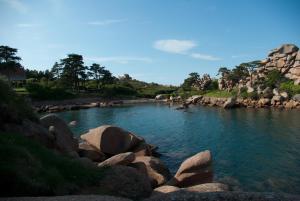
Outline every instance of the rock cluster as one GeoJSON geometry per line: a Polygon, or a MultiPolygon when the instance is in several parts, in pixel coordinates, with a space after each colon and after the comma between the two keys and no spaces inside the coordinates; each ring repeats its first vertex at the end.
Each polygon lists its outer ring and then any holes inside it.
{"type": "Polygon", "coordinates": [[[276,70],[280,71],[286,78],[293,80],[295,84],[299,85],[300,83],[300,52],[298,47],[292,44],[284,44],[282,46],[271,51],[268,56],[265,60],[261,61],[262,65],[257,71],[258,75],[258,79],[263,78],[264,78],[269,71],[276,70]]]}

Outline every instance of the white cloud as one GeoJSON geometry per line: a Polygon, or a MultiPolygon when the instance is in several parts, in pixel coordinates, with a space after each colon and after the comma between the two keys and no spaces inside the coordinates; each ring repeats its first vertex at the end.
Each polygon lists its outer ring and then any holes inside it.
{"type": "Polygon", "coordinates": [[[40,24],[25,23],[24,23],[19,23],[21,24],[17,24],[16,26],[22,28],[28,28],[40,26],[40,24]]]}
{"type": "Polygon", "coordinates": [[[145,57],[131,57],[121,56],[118,56],[114,57],[88,57],[87,60],[95,62],[114,62],[124,64],[128,63],[132,61],[145,62],[152,62],[152,59],[145,57]]]}
{"type": "Polygon", "coordinates": [[[100,26],[108,25],[113,24],[125,22],[128,20],[126,19],[109,19],[105,20],[97,21],[88,22],[89,25],[100,26]]]}
{"type": "Polygon", "coordinates": [[[194,53],[190,54],[190,56],[196,59],[204,60],[213,61],[221,60],[220,58],[210,55],[197,53],[194,53]]]}
{"type": "Polygon", "coordinates": [[[186,54],[186,52],[193,48],[197,46],[197,45],[194,41],[188,40],[181,40],[170,39],[166,40],[159,40],[154,43],[154,48],[158,49],[159,50],[171,53],[182,54],[186,54]]]}
{"type": "Polygon", "coordinates": [[[28,11],[28,7],[22,2],[24,1],[16,0],[1,0],[6,3],[11,7],[21,13],[26,13],[28,11]]]}

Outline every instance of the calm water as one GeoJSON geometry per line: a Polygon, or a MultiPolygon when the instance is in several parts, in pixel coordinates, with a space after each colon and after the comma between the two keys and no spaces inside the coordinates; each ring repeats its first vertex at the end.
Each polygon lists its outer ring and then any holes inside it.
{"type": "Polygon", "coordinates": [[[299,194],[300,190],[300,110],[287,111],[263,109],[243,109],[225,110],[221,108],[197,107],[190,108],[186,111],[178,111],[169,106],[157,104],[144,104],[111,108],[97,108],[85,110],[61,112],[57,114],[68,122],[74,120],[78,121],[78,125],[72,129],[78,136],[89,129],[104,124],[113,124],[124,128],[144,137],[148,142],[159,146],[159,151],[163,154],[161,158],[174,174],[184,159],[198,152],[208,149],[212,151],[214,163],[215,179],[230,184],[235,190],[254,191],[272,191],[299,194]]]}

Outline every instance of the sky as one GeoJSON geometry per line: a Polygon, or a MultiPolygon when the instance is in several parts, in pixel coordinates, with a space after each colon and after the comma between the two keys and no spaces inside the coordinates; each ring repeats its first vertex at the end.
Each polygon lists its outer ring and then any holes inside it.
{"type": "Polygon", "coordinates": [[[56,61],[65,58],[67,54],[74,53],[83,55],[86,66],[96,62],[103,65],[117,77],[127,73],[134,78],[145,81],[165,84],[180,85],[190,72],[197,72],[202,76],[205,72],[215,77],[221,65],[231,68],[243,62],[262,59],[266,58],[269,51],[285,43],[290,43],[300,46],[300,28],[299,24],[300,14],[300,1],[294,0],[137,0],[0,0],[0,45],[7,45],[18,49],[18,55],[22,57],[22,64],[25,68],[40,70],[50,69],[56,61]]]}

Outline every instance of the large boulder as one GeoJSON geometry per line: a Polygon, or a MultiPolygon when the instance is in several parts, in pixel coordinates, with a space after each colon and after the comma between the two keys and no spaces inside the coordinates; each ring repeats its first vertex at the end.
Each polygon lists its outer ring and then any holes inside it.
{"type": "Polygon", "coordinates": [[[208,150],[201,152],[185,160],[180,166],[174,177],[167,183],[169,185],[181,187],[185,187],[206,183],[211,183],[213,179],[212,162],[211,152],[208,150]]]}
{"type": "Polygon", "coordinates": [[[151,195],[152,190],[151,185],[149,181],[146,176],[138,171],[134,168],[125,166],[112,166],[105,171],[103,176],[99,183],[99,190],[104,193],[108,193],[116,196],[120,196],[135,199],[139,199],[147,197],[151,195]]]}
{"type": "Polygon", "coordinates": [[[183,189],[187,191],[198,192],[219,192],[228,191],[229,189],[230,188],[226,185],[221,183],[204,183],[206,184],[201,184],[185,188],[183,189]]]}
{"type": "Polygon", "coordinates": [[[60,152],[69,154],[75,156],[78,150],[78,140],[73,137],[73,133],[72,132],[69,128],[66,122],[65,122],[57,116],[53,114],[50,114],[40,118],[40,121],[43,126],[47,129],[49,129],[49,131],[53,136],[54,134],[55,144],[55,148],[60,151],[60,152]]]}
{"type": "Polygon", "coordinates": [[[127,165],[135,160],[135,154],[131,152],[128,152],[124,153],[118,154],[114,156],[113,156],[98,164],[98,167],[104,167],[118,165],[127,165]]]}
{"type": "Polygon", "coordinates": [[[153,157],[145,156],[139,156],[141,157],[136,157],[136,158],[130,165],[130,166],[135,168],[142,173],[147,176],[153,188],[162,185],[167,182],[170,178],[171,177],[170,173],[168,169],[163,163],[162,161],[157,158],[153,157]]]}
{"type": "Polygon", "coordinates": [[[223,108],[227,109],[230,108],[234,107],[236,102],[236,98],[232,97],[231,97],[229,98],[228,98],[226,102],[223,104],[223,108]]]}
{"type": "Polygon", "coordinates": [[[79,149],[78,154],[79,152],[80,157],[85,157],[90,159],[95,162],[101,162],[105,160],[106,158],[105,154],[96,149],[90,145],[86,142],[83,142],[79,144],[79,149]]]}
{"type": "Polygon", "coordinates": [[[284,54],[290,54],[294,52],[296,52],[300,49],[298,47],[293,44],[285,44],[283,45],[278,49],[279,53],[284,54]]]}
{"type": "Polygon", "coordinates": [[[143,141],[145,140],[141,138],[130,132],[118,127],[109,125],[105,125],[94,129],[90,129],[88,133],[81,135],[81,139],[85,140],[86,141],[91,145],[102,152],[106,154],[115,155],[121,153],[127,152],[127,151],[143,141]]]}
{"type": "Polygon", "coordinates": [[[140,143],[135,147],[131,150],[136,156],[151,156],[152,154],[152,150],[150,149],[152,149],[151,145],[150,145],[145,142],[141,142],[143,143],[140,143]]]}

